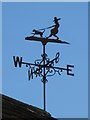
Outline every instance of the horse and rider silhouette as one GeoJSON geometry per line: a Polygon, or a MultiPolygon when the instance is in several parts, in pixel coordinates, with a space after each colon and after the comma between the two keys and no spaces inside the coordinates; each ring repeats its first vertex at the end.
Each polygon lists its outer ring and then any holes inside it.
{"type": "Polygon", "coordinates": [[[58,21],[62,18],[60,18],[54,17],[53,23],[54,21],[55,25],[49,27],[37,30],[34,29],[32,35],[33,33],[33,36],[37,34],[39,34],[41,38],[42,36],[43,38],[43,34],[45,31],[45,29],[47,29],[54,28],[52,29],[51,29],[50,34],[47,38],[46,36],[47,39],[51,37],[52,36],[56,37],[58,41],[59,38],[56,34],[58,33],[59,23],[58,21]],[[40,30],[44,30],[43,32],[38,31],[40,30]]]}

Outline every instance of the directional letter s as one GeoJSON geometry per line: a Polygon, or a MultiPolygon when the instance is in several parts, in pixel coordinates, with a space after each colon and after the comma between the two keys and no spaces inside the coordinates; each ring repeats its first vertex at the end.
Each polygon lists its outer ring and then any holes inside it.
{"type": "Polygon", "coordinates": [[[17,67],[17,62],[19,65],[19,67],[21,67],[22,61],[22,57],[18,58],[20,57],[16,57],[16,59],[14,55],[13,58],[15,67],[17,67]]]}

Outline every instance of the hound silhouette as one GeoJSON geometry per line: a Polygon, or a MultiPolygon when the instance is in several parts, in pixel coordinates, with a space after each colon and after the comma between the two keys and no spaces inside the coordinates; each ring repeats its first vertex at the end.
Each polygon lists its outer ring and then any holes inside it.
{"type": "Polygon", "coordinates": [[[33,36],[36,35],[40,35],[40,37],[43,37],[43,33],[45,32],[45,28],[43,31],[44,32],[42,32],[38,30],[33,29],[33,34],[32,32],[33,36]]]}

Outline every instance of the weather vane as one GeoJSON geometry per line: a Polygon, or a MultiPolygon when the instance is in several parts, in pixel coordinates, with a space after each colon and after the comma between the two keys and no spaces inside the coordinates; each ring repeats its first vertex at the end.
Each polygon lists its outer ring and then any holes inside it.
{"type": "Polygon", "coordinates": [[[27,68],[28,66],[28,77],[29,81],[31,77],[32,80],[34,76],[36,77],[40,76],[38,77],[41,77],[41,81],[43,82],[43,86],[44,98],[44,111],[46,111],[46,107],[45,98],[46,97],[45,92],[45,85],[47,81],[48,83],[47,77],[55,75],[57,72],[60,76],[63,71],[67,71],[67,75],[74,76],[74,73],[72,73],[72,69],[74,68],[74,65],[67,65],[67,67],[66,68],[60,67],[55,67],[55,63],[56,65],[59,61],[59,58],[60,54],[61,53],[57,52],[55,57],[53,57],[55,58],[51,60],[47,57],[49,56],[45,53],[45,48],[46,44],[50,42],[53,43],[68,44],[70,43],[60,40],[59,41],[59,37],[56,35],[58,32],[59,24],[59,20],[61,20],[61,18],[54,17],[54,21],[55,25],[45,28],[37,30],[35,29],[34,28],[31,34],[33,34],[33,36],[26,37],[25,40],[27,40],[41,42],[43,46],[43,54],[41,55],[41,59],[38,59],[33,62],[35,63],[31,63],[22,61],[22,57],[18,57],[17,55],[17,57],[13,56],[14,63],[15,67],[17,67],[17,63],[18,63],[20,68],[23,65],[21,64],[26,65],[27,68]],[[46,29],[51,29],[50,34],[48,37],[43,37],[43,35],[46,29]],[[50,39],[51,36],[53,36],[57,39],[50,39]]]}

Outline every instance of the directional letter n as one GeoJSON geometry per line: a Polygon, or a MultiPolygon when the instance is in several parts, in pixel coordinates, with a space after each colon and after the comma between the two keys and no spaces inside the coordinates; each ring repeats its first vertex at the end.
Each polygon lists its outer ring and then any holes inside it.
{"type": "Polygon", "coordinates": [[[16,57],[16,59],[14,55],[13,58],[15,67],[17,67],[17,62],[19,65],[19,67],[21,67],[22,61],[22,57],[18,58],[20,57],[16,57]]]}

